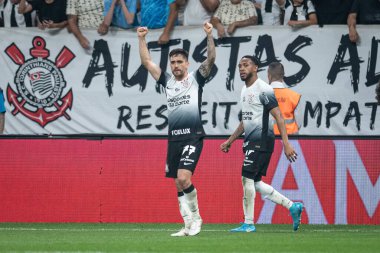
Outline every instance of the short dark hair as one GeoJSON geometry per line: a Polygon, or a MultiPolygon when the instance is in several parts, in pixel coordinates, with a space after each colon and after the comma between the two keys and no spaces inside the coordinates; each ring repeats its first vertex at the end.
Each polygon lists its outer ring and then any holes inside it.
{"type": "Polygon", "coordinates": [[[255,56],[251,55],[246,55],[244,56],[240,59],[246,58],[251,60],[255,65],[259,66],[259,61],[255,56]]]}
{"type": "Polygon", "coordinates": [[[181,48],[175,48],[177,49],[172,49],[174,50],[170,51],[169,56],[170,57],[177,55],[181,55],[185,57],[187,61],[188,60],[188,56],[190,54],[185,50],[181,48]]]}
{"type": "Polygon", "coordinates": [[[273,62],[269,64],[268,68],[268,72],[272,77],[274,79],[278,81],[278,80],[282,80],[284,77],[284,66],[279,62],[273,62]]]}

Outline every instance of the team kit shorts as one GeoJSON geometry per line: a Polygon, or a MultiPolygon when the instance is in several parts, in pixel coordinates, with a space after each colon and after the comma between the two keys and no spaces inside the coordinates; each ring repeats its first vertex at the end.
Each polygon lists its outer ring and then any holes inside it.
{"type": "Polygon", "coordinates": [[[256,182],[261,181],[262,177],[262,176],[266,176],[267,169],[270,162],[270,157],[271,159],[272,152],[268,152],[256,150],[254,150],[254,143],[247,141],[248,142],[244,142],[243,149],[243,151],[245,155],[242,167],[242,176],[253,180],[256,182]]]}
{"type": "Polygon", "coordinates": [[[166,171],[166,177],[173,178],[177,178],[177,173],[178,169],[185,169],[191,171],[193,175],[203,147],[203,137],[200,138],[198,138],[181,141],[169,141],[168,146],[166,166],[165,173],[166,171]]]}

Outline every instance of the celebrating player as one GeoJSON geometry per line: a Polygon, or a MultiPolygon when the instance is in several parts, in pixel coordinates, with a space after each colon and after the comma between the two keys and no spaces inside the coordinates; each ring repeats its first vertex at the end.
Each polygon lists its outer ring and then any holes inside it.
{"type": "Polygon", "coordinates": [[[198,234],[201,230],[202,221],[198,208],[197,191],[191,181],[192,176],[201,153],[203,145],[203,138],[205,134],[202,124],[200,107],[202,103],[202,92],[206,79],[209,75],[215,60],[215,47],[212,32],[212,25],[209,23],[205,23],[203,28],[207,35],[207,58],[195,72],[188,72],[189,63],[188,58],[188,52],[180,48],[172,50],[169,55],[172,75],[164,72],[151,59],[146,43],[145,38],[148,32],[147,27],[139,27],[137,31],[139,42],[139,48],[141,61],[155,80],[165,88],[166,92],[168,112],[169,134],[166,168],[166,177],[174,178],[178,194],[179,209],[186,226],[179,231],[171,236],[193,236],[198,234]]]}

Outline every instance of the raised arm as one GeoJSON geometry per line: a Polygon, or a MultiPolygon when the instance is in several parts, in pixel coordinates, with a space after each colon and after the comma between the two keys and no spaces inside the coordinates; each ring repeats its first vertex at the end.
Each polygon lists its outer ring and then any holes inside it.
{"type": "Polygon", "coordinates": [[[203,62],[202,63],[199,69],[200,73],[203,77],[208,77],[211,71],[211,69],[215,61],[216,55],[215,48],[214,39],[212,35],[212,31],[213,27],[212,24],[207,22],[208,23],[205,23],[203,28],[207,35],[207,59],[203,62]]]}
{"type": "Polygon", "coordinates": [[[139,43],[139,50],[141,62],[153,77],[156,81],[160,78],[161,72],[162,72],[159,66],[153,62],[149,53],[145,39],[145,37],[148,32],[148,28],[146,27],[138,27],[137,30],[138,37],[139,43]]]}
{"type": "Polygon", "coordinates": [[[297,154],[289,142],[285,124],[285,122],[282,115],[280,110],[279,107],[275,107],[270,111],[271,115],[275,118],[282,140],[284,148],[284,152],[287,158],[290,162],[294,162],[297,158],[297,154]]]}
{"type": "Polygon", "coordinates": [[[239,125],[234,132],[228,139],[228,140],[221,144],[220,147],[221,151],[225,152],[226,153],[228,152],[233,142],[238,138],[244,133],[244,126],[242,120],[239,125]]]}

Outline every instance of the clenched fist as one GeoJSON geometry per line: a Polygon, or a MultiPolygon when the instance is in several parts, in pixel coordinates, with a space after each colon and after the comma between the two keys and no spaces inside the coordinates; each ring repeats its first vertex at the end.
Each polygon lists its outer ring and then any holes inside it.
{"type": "Polygon", "coordinates": [[[137,30],[138,37],[144,38],[148,32],[148,28],[146,27],[138,27],[137,30]]]}
{"type": "Polygon", "coordinates": [[[207,22],[205,22],[203,28],[206,33],[206,34],[210,34],[212,33],[213,25],[211,23],[207,22]]]}

